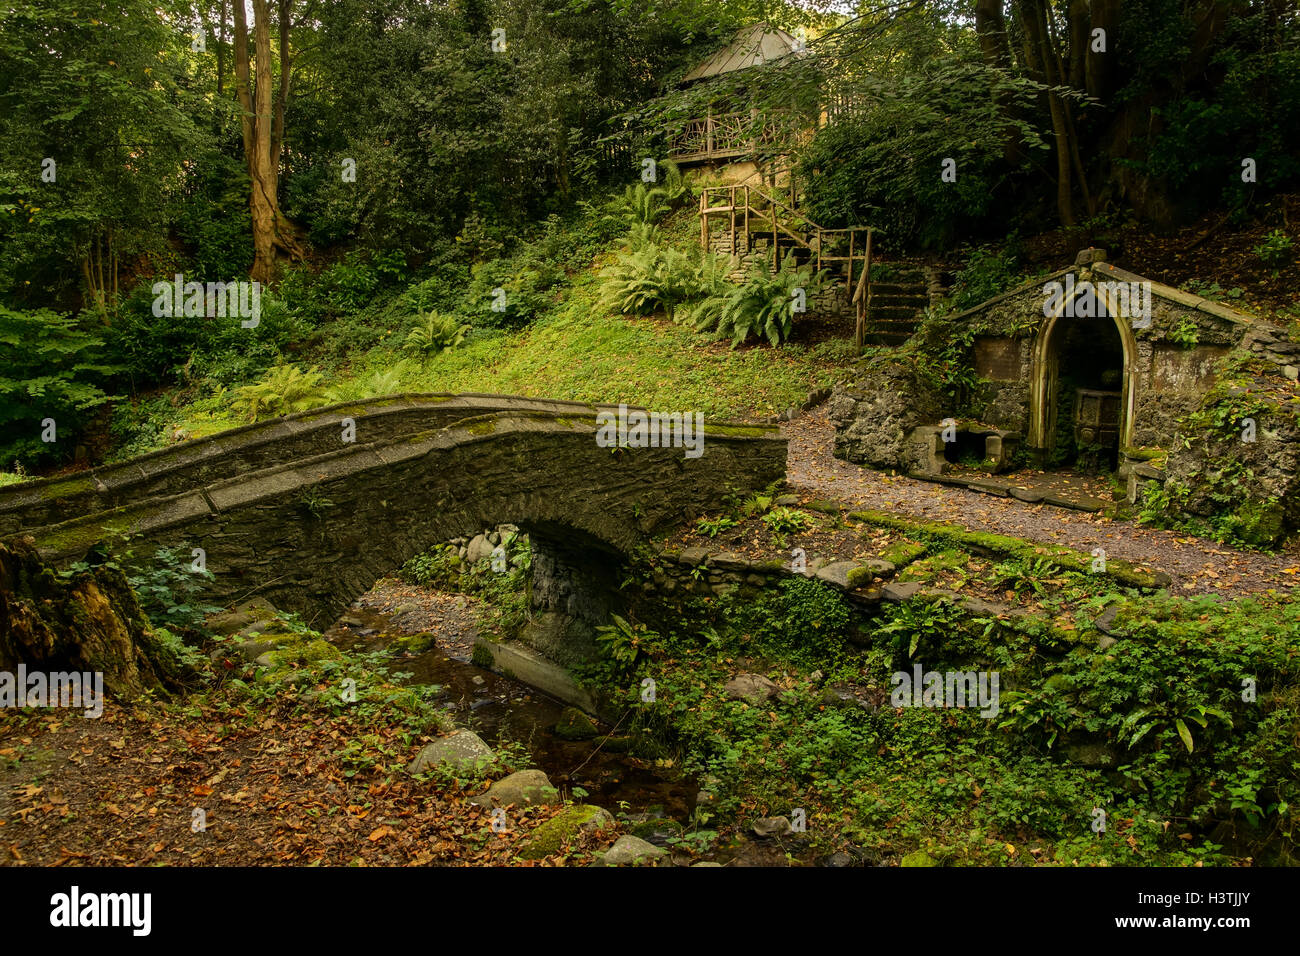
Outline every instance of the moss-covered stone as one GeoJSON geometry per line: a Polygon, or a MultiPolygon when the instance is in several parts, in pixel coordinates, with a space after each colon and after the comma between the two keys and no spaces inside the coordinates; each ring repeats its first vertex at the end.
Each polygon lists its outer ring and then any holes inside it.
{"type": "Polygon", "coordinates": [[[555,734],[562,739],[575,741],[592,739],[598,735],[599,731],[593,720],[586,714],[576,707],[566,707],[561,713],[560,717],[555,727],[555,734]]]}
{"type": "Polygon", "coordinates": [[[413,654],[421,654],[433,650],[437,645],[436,637],[433,633],[425,631],[414,635],[406,635],[397,639],[396,644],[413,654]]]}
{"type": "Polygon", "coordinates": [[[848,571],[846,577],[848,585],[850,589],[856,589],[872,583],[876,573],[872,568],[861,566],[852,568],[848,571]]]}
{"type": "Polygon", "coordinates": [[[485,669],[491,669],[494,663],[494,659],[491,652],[488,648],[481,644],[476,643],[472,651],[470,660],[472,665],[485,669]]]}
{"type": "Polygon", "coordinates": [[[613,817],[602,808],[590,805],[576,805],[568,808],[536,828],[523,843],[519,856],[526,860],[536,860],[557,854],[575,840],[582,832],[603,829],[614,825],[613,817]]]}
{"type": "MultiPolygon", "coordinates": [[[[1040,544],[1022,539],[985,532],[971,531],[957,525],[906,519],[884,511],[866,510],[852,513],[851,517],[869,524],[898,530],[913,536],[929,537],[980,554],[1031,560],[1044,560],[1064,570],[1091,574],[1093,557],[1063,547],[1040,544]]],[[[1105,572],[1098,572],[1131,587],[1154,589],[1168,586],[1170,579],[1164,572],[1143,572],[1124,560],[1108,557],[1105,572]]]]}
{"type": "Polygon", "coordinates": [[[900,541],[892,544],[879,555],[881,559],[894,564],[896,568],[901,568],[922,557],[928,550],[926,545],[920,543],[907,541],[900,541]]]}

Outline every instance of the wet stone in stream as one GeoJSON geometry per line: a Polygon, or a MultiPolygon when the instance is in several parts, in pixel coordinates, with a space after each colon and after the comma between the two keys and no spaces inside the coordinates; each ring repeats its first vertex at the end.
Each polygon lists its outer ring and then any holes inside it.
{"type": "MultiPolygon", "coordinates": [[[[368,653],[392,648],[394,669],[410,675],[403,682],[414,685],[438,685],[443,707],[459,724],[475,731],[492,748],[511,741],[526,747],[535,765],[563,790],[579,787],[588,793],[587,801],[615,812],[619,809],[669,818],[666,823],[689,818],[698,786],[614,749],[600,746],[604,733],[594,739],[563,740],[553,732],[567,706],[519,682],[469,663],[470,642],[458,640],[414,655],[398,643],[405,633],[385,615],[365,606],[352,608],[324,634],[326,639],[341,646],[368,653]]],[[[427,613],[419,623],[428,626],[427,613]]]]}

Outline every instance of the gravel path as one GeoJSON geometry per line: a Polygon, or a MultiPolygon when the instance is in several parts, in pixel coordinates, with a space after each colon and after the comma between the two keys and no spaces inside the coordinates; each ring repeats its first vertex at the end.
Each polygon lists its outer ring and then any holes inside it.
{"type": "Polygon", "coordinates": [[[789,444],[787,479],[792,486],[845,505],[878,509],[920,518],[959,524],[971,530],[999,533],[1090,552],[1099,546],[1110,556],[1121,558],[1141,567],[1165,571],[1173,578],[1172,592],[1183,594],[1217,592],[1232,595],[1275,589],[1287,590],[1300,584],[1300,544],[1275,555],[1238,550],[1204,539],[1047,505],[1030,505],[1020,501],[902,477],[889,476],[832,457],[834,431],[823,404],[780,427],[789,444]]]}

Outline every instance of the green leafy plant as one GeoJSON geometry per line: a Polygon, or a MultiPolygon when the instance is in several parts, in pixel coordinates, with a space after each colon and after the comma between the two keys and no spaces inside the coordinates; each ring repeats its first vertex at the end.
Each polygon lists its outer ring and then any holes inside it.
{"type": "Polygon", "coordinates": [[[720,516],[713,519],[701,518],[696,522],[695,531],[700,534],[713,539],[723,531],[737,526],[738,522],[727,516],[720,516]]]}
{"type": "Polygon", "coordinates": [[[1239,287],[1224,290],[1218,282],[1213,282],[1197,279],[1193,279],[1185,283],[1184,287],[1187,291],[1213,301],[1220,301],[1225,298],[1234,300],[1241,298],[1245,292],[1239,287]]]}
{"type": "Polygon", "coordinates": [[[324,400],[325,392],[322,386],[322,375],[317,366],[304,372],[295,365],[275,365],[256,383],[236,389],[230,399],[230,407],[235,413],[252,421],[302,411],[320,404],[324,400]]]}
{"type": "Polygon", "coordinates": [[[658,163],[656,171],[657,183],[640,182],[627,186],[622,196],[611,203],[607,218],[633,225],[652,225],[670,212],[687,194],[688,188],[678,167],[672,162],[658,163]]]}
{"type": "Polygon", "coordinates": [[[155,551],[151,561],[127,571],[127,579],[142,609],[153,624],[188,632],[201,632],[205,616],[218,612],[222,608],[202,602],[201,593],[214,577],[207,569],[195,570],[191,559],[179,549],[163,548],[155,551]]]}
{"type": "Polygon", "coordinates": [[[21,312],[0,305],[0,432],[0,460],[24,459],[29,462],[53,454],[55,449],[71,447],[63,438],[72,432],[88,412],[111,399],[99,386],[115,369],[101,362],[102,340],[96,333],[82,330],[72,317],[45,309],[21,312]],[[41,441],[42,422],[51,417],[57,425],[59,442],[41,441]]]}
{"type": "Polygon", "coordinates": [[[644,315],[662,310],[672,319],[681,303],[715,292],[725,284],[723,260],[709,251],[694,247],[685,251],[649,238],[646,230],[637,230],[627,246],[601,274],[603,306],[625,314],[644,315]]]}
{"type": "Polygon", "coordinates": [[[469,325],[463,324],[454,316],[434,311],[430,311],[416,322],[410,330],[402,346],[405,351],[424,356],[434,355],[446,349],[452,349],[463,343],[470,329],[469,325]]]}
{"type": "Polygon", "coordinates": [[[1176,326],[1172,327],[1167,334],[1168,339],[1183,348],[1188,349],[1195,347],[1199,341],[1199,328],[1195,321],[1189,316],[1183,316],[1176,326]]]}
{"type": "Polygon", "coordinates": [[[792,252],[783,260],[779,269],[773,271],[765,259],[758,260],[750,268],[743,284],[729,286],[711,294],[690,310],[689,317],[698,331],[712,330],[718,338],[731,337],[733,348],[751,337],[765,338],[773,345],[778,345],[791,336],[797,299],[809,302],[824,286],[826,279],[825,269],[815,274],[808,267],[798,267],[792,252]]]}
{"type": "Polygon", "coordinates": [[[1280,228],[1269,232],[1260,244],[1254,247],[1253,252],[1265,266],[1275,269],[1295,260],[1294,241],[1280,228]]]}
{"type": "Polygon", "coordinates": [[[785,507],[775,507],[762,516],[761,520],[770,532],[777,535],[784,535],[805,530],[811,525],[811,518],[807,513],[796,509],[785,507]]]}
{"type": "Polygon", "coordinates": [[[641,646],[646,639],[657,635],[641,624],[633,624],[617,614],[610,614],[611,623],[596,628],[596,639],[613,675],[630,673],[641,655],[641,646]]]}
{"type": "Polygon", "coordinates": [[[1179,714],[1161,706],[1155,705],[1137,708],[1128,715],[1118,729],[1117,736],[1131,749],[1151,731],[1171,723],[1189,753],[1194,752],[1194,739],[1187,725],[1190,721],[1203,729],[1208,728],[1208,721],[1212,716],[1229,728],[1233,727],[1231,717],[1220,709],[1196,703],[1179,714]]]}

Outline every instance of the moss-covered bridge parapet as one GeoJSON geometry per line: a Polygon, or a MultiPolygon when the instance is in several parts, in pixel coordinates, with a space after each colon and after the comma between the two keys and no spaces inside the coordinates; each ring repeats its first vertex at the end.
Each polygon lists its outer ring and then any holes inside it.
{"type": "Polygon", "coordinates": [[[586,403],[486,394],[415,393],[372,398],[320,408],[251,424],[184,442],[122,462],[67,476],[27,482],[0,489],[0,535],[74,519],[152,498],[175,494],[284,463],[334,452],[341,448],[344,428],[351,422],[355,444],[374,444],[446,426],[469,417],[495,412],[511,411],[561,415],[593,415],[613,407],[586,403]]]}
{"type": "Polygon", "coordinates": [[[214,575],[206,597],[223,605],[257,595],[319,623],[340,612],[380,578],[432,544],[506,522],[606,565],[672,525],[721,506],[725,497],[764,488],[786,474],[786,444],[774,427],[705,426],[702,455],[691,459],[683,448],[608,448],[596,443],[598,406],[492,396],[402,396],[297,416],[205,439],[206,447],[158,453],[91,475],[122,502],[106,509],[79,482],[46,482],[0,499],[0,512],[12,521],[4,535],[30,540],[48,561],[65,562],[79,558],[93,545],[131,535],[129,547],[139,556],[158,548],[203,549],[207,568],[214,575]],[[64,517],[71,502],[92,504],[78,517],[54,522],[22,521],[23,515],[64,517]],[[342,418],[354,418],[357,440],[344,444],[340,436],[342,418]]]}

